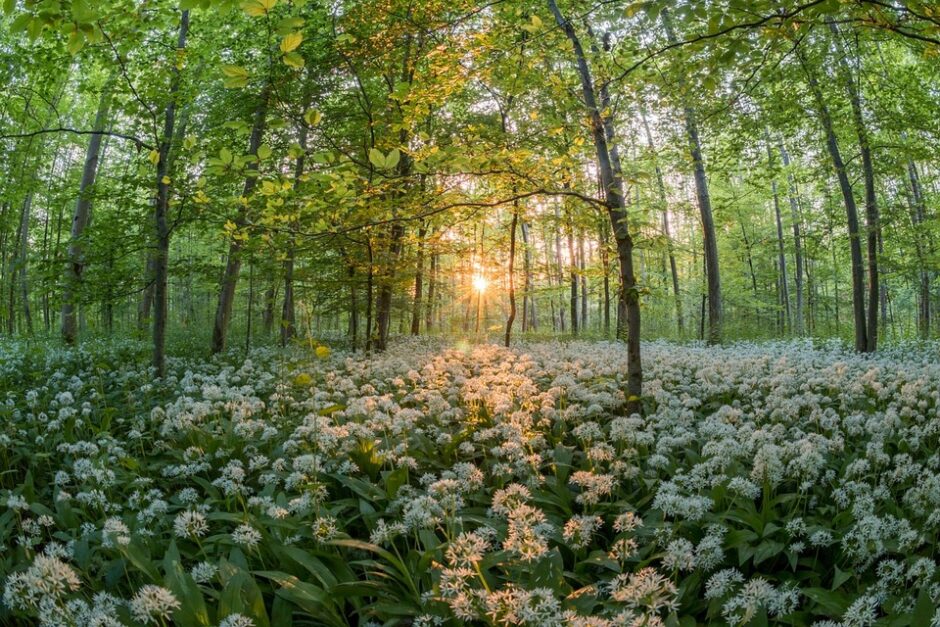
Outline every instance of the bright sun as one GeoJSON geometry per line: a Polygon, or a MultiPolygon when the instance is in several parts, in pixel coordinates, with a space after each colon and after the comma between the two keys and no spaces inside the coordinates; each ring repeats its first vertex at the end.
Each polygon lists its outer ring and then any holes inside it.
{"type": "Polygon", "coordinates": [[[477,291],[481,293],[487,290],[489,283],[487,278],[481,275],[475,275],[472,280],[473,288],[477,291]]]}

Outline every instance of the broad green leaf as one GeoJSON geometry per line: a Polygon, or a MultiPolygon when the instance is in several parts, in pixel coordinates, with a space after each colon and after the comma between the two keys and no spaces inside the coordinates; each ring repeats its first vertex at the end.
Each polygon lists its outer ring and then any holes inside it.
{"type": "Polygon", "coordinates": [[[385,157],[382,152],[375,148],[371,148],[369,152],[369,160],[375,167],[380,169],[384,168],[386,164],[385,157]]]}

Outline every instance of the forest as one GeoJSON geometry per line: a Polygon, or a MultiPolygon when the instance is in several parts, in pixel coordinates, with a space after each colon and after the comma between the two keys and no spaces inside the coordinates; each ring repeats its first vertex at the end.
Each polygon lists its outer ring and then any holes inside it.
{"type": "Polygon", "coordinates": [[[940,4],[929,0],[2,0],[0,22],[0,624],[57,626],[624,625],[939,625],[940,369],[940,4]]]}

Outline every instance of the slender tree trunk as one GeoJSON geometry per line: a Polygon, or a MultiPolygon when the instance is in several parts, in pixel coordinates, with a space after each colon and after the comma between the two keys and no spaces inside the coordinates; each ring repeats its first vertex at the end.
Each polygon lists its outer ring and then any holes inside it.
{"type": "MultiPolygon", "coordinates": [[[[561,220],[559,207],[556,202],[554,209],[556,226],[555,231],[555,269],[557,284],[561,287],[564,285],[561,240],[561,220]]],[[[564,292],[560,289],[559,304],[559,328],[563,334],[566,330],[566,309],[564,303],[564,292]]]]}
{"type": "Polygon", "coordinates": [[[420,327],[422,308],[424,270],[425,240],[426,232],[426,228],[423,224],[419,229],[418,236],[418,247],[414,288],[414,296],[412,308],[411,335],[416,336],[420,334],[420,327]]]}
{"type": "Polygon", "coordinates": [[[61,329],[61,335],[66,344],[72,345],[76,344],[78,333],[77,308],[78,292],[81,288],[82,276],[85,266],[83,239],[85,229],[90,221],[93,194],[103,139],[103,132],[106,128],[109,114],[115,78],[113,74],[108,80],[102,91],[93,127],[95,133],[91,135],[86,153],[79,190],[72,221],[71,234],[64,277],[61,329]]]}
{"type": "Polygon", "coordinates": [[[838,27],[833,21],[827,21],[840,53],[839,65],[852,108],[854,121],[861,157],[865,191],[865,202],[867,230],[868,276],[868,301],[866,343],[865,352],[874,352],[877,347],[879,307],[880,303],[880,285],[878,266],[880,231],[880,222],[871,145],[862,107],[861,97],[845,57],[846,54],[838,27]]]}
{"type": "Polygon", "coordinates": [[[796,334],[801,337],[804,332],[803,289],[803,258],[800,214],[798,201],[799,193],[794,175],[790,169],[790,157],[781,141],[779,148],[784,168],[787,170],[789,206],[790,204],[794,243],[795,279],[794,285],[795,291],[795,308],[794,317],[796,334]]]}
{"type": "MultiPolygon", "coordinates": [[[[628,412],[641,412],[642,370],[640,344],[640,307],[633,266],[633,242],[627,223],[628,217],[625,200],[623,182],[619,166],[619,154],[616,143],[609,144],[608,137],[614,134],[613,122],[608,116],[605,121],[598,103],[593,80],[582,45],[572,23],[563,17],[555,0],[547,0],[550,9],[572,45],[581,83],[584,102],[590,116],[592,136],[597,156],[597,164],[604,190],[605,203],[617,244],[627,328],[627,347],[628,367],[626,408],[628,412]]],[[[606,97],[606,84],[601,89],[606,97]]]]}
{"type": "Polygon", "coordinates": [[[647,143],[653,159],[657,186],[658,200],[661,208],[663,234],[666,241],[676,313],[679,337],[684,336],[684,319],[680,287],[673,241],[670,231],[667,197],[663,174],[658,161],[658,157],[644,106],[641,110],[641,118],[647,139],[647,143]]]}
{"type": "Polygon", "coordinates": [[[520,220],[520,229],[523,241],[524,251],[523,262],[524,260],[524,285],[522,330],[524,333],[537,328],[537,323],[533,290],[533,265],[529,229],[525,220],[520,220]]]}
{"type": "Polygon", "coordinates": [[[366,352],[372,351],[373,346],[373,317],[374,283],[375,267],[374,258],[374,249],[370,234],[367,239],[368,267],[366,297],[367,301],[366,306],[366,352]]]}
{"type": "MultiPolygon", "coordinates": [[[[296,244],[295,237],[292,232],[288,240],[286,257],[284,263],[284,296],[281,311],[280,342],[282,347],[286,346],[296,335],[296,318],[294,281],[296,257],[296,244]]],[[[301,127],[299,135],[299,143],[301,150],[295,162],[294,173],[294,182],[295,188],[299,183],[305,167],[305,160],[309,129],[305,122],[301,127]]],[[[292,229],[296,230],[299,226],[296,221],[292,225],[292,229]]],[[[308,98],[305,106],[310,104],[308,98]]]]}
{"type": "MultiPolygon", "coordinates": [[[[169,101],[166,107],[163,132],[158,151],[159,155],[156,180],[157,190],[154,206],[156,249],[154,254],[153,337],[153,365],[157,377],[163,377],[165,373],[165,348],[168,311],[168,264],[170,240],[170,231],[167,219],[169,204],[170,172],[170,162],[169,157],[174,135],[177,98],[181,81],[181,73],[179,68],[174,66],[174,74],[170,90],[169,101]]],[[[184,9],[181,14],[177,45],[177,52],[185,50],[189,26],[189,11],[184,9]]]]}
{"type": "Polygon", "coordinates": [[[359,311],[356,281],[356,268],[350,259],[347,268],[347,275],[349,286],[349,301],[350,305],[349,316],[349,327],[348,332],[351,339],[353,351],[357,348],[358,344],[359,326],[359,311]]]}
{"type": "Polygon", "coordinates": [[[587,262],[585,252],[584,232],[582,228],[579,232],[578,247],[580,283],[581,297],[580,303],[581,309],[580,322],[581,330],[586,331],[588,324],[588,289],[586,275],[586,268],[587,262]]]}
{"type": "MultiPolygon", "coordinates": [[[[233,306],[238,277],[241,265],[242,240],[234,235],[230,240],[226,266],[220,286],[218,303],[215,315],[211,348],[213,354],[221,352],[225,349],[229,324],[233,306]]],[[[270,85],[268,84],[262,90],[254,116],[254,120],[249,142],[248,154],[256,155],[261,144],[265,129],[270,85]]],[[[248,222],[248,207],[240,203],[234,224],[238,230],[244,229],[248,222]]],[[[241,197],[249,200],[256,185],[257,177],[249,174],[245,179],[241,197]]],[[[255,174],[259,166],[254,161],[246,167],[255,174]]]]}
{"type": "MultiPolygon", "coordinates": [[[[722,340],[722,305],[717,240],[708,186],[695,111],[687,102],[684,107],[686,132],[693,163],[694,178],[703,229],[708,301],[708,340],[710,344],[719,344],[722,340]]],[[[675,44],[676,40],[668,10],[664,9],[661,14],[669,43],[675,44]]],[[[679,90],[685,91],[686,81],[680,77],[679,90]]]]}
{"type": "Polygon", "coordinates": [[[912,221],[914,228],[916,249],[918,254],[918,327],[922,339],[929,339],[931,330],[931,274],[927,267],[926,252],[933,254],[933,246],[929,235],[924,232],[924,225],[926,221],[926,207],[917,166],[911,158],[907,160],[907,173],[911,191],[912,221]]]}
{"type": "Polygon", "coordinates": [[[566,210],[567,232],[567,243],[569,259],[570,295],[570,323],[572,335],[577,337],[579,330],[578,308],[579,292],[579,280],[577,266],[577,258],[575,252],[573,229],[571,218],[570,211],[566,210]]]}
{"type": "Polygon", "coordinates": [[[855,349],[860,352],[867,352],[869,346],[866,322],[864,274],[857,209],[853,191],[840,150],[829,109],[815,75],[808,66],[801,52],[797,51],[797,55],[807,76],[807,80],[817,105],[817,112],[826,137],[826,145],[838,179],[846,210],[850,241],[853,293],[853,309],[855,329],[855,349]]]}
{"type": "Polygon", "coordinates": [[[513,211],[510,229],[509,265],[508,269],[509,287],[508,293],[510,309],[506,324],[504,343],[506,347],[510,347],[512,329],[516,316],[515,274],[515,265],[516,231],[519,218],[519,213],[518,200],[513,204],[513,211]]]}
{"type": "Polygon", "coordinates": [[[772,149],[769,132],[765,130],[765,136],[768,159],[768,166],[770,171],[773,202],[774,206],[777,234],[779,275],[778,280],[781,304],[783,309],[784,321],[783,327],[785,332],[791,328],[791,315],[787,269],[781,210],[772,149]]]}
{"type": "Polygon", "coordinates": [[[432,252],[430,259],[429,277],[428,284],[427,297],[425,305],[425,332],[430,333],[433,327],[435,302],[436,292],[438,257],[437,253],[432,252]]]}

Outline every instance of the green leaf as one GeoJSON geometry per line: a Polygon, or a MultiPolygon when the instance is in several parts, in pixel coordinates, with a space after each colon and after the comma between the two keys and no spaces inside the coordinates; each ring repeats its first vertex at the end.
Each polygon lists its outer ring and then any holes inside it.
{"type": "Polygon", "coordinates": [[[322,119],[322,113],[318,111],[313,109],[308,109],[304,115],[304,119],[308,126],[314,127],[318,125],[322,119]]]}
{"type": "Polygon", "coordinates": [[[229,149],[222,147],[219,152],[219,160],[225,165],[231,164],[233,160],[233,154],[229,149]]]}
{"type": "Polygon", "coordinates": [[[369,152],[369,161],[377,168],[381,169],[385,167],[385,158],[382,152],[375,148],[371,148],[369,152]]]}
{"type": "Polygon", "coordinates": [[[88,2],[88,0],[72,0],[72,4],[71,7],[74,20],[81,23],[93,22],[98,17],[93,8],[94,5],[88,2]]]}
{"type": "Polygon", "coordinates": [[[396,167],[400,161],[400,151],[396,148],[391,151],[385,158],[385,167],[391,169],[396,167]]]}
{"type": "Polygon", "coordinates": [[[282,58],[283,62],[288,66],[300,69],[305,66],[305,60],[299,53],[295,52],[291,52],[286,54],[282,58]]]}
{"type": "Polygon", "coordinates": [[[182,567],[180,555],[175,542],[172,541],[164,558],[165,582],[166,587],[172,591],[180,602],[180,606],[173,614],[173,618],[176,623],[182,625],[195,625],[208,627],[211,623],[206,605],[199,587],[188,573],[182,567]]]}
{"type": "Polygon", "coordinates": [[[73,55],[77,54],[84,46],[85,40],[83,33],[79,30],[76,30],[71,33],[68,40],[67,47],[68,52],[73,55]]]}
{"type": "Polygon", "coordinates": [[[913,612],[912,620],[910,624],[913,627],[928,627],[933,624],[933,619],[937,611],[931,599],[928,587],[923,587],[919,592],[913,612]]]}
{"type": "Polygon", "coordinates": [[[273,151],[270,146],[266,144],[262,144],[257,151],[257,155],[260,160],[265,160],[271,157],[273,151]]]}

